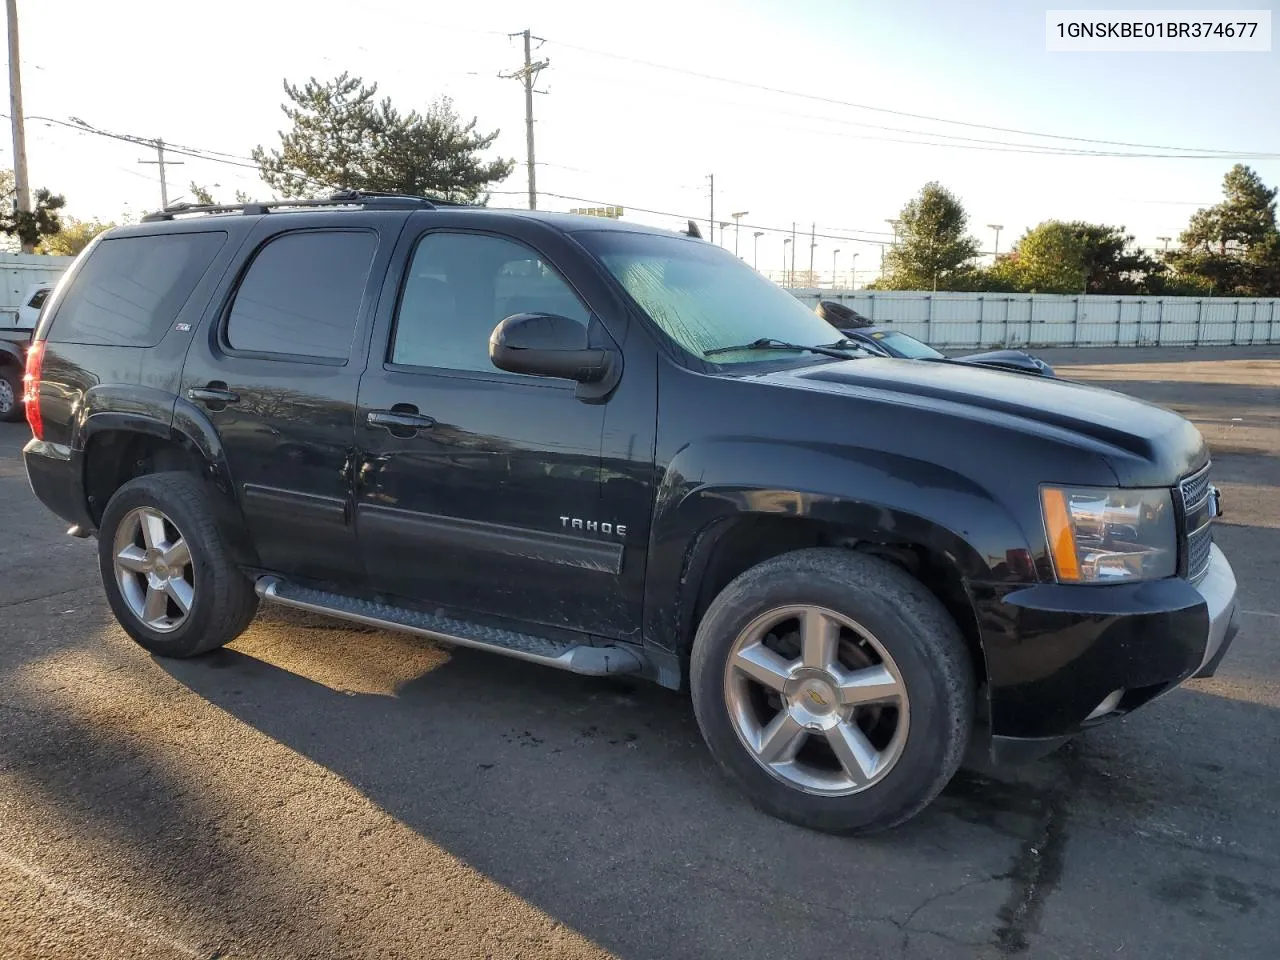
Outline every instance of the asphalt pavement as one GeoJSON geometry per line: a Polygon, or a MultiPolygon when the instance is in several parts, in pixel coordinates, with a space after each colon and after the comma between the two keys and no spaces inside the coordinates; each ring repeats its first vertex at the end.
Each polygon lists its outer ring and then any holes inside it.
{"type": "Polygon", "coordinates": [[[581,678],[468,650],[446,653],[414,638],[268,609],[234,646],[195,661],[169,662],[149,657],[113,624],[99,590],[95,543],[70,539],[30,493],[20,460],[25,426],[0,424],[0,958],[582,957],[655,958],[1276,957],[1280,934],[1280,548],[1280,348],[1044,352],[1064,373],[1171,405],[1198,422],[1210,442],[1228,513],[1215,534],[1241,581],[1242,631],[1216,679],[1191,682],[1123,721],[1097,729],[1047,760],[1012,772],[962,773],[934,806],[899,831],[860,840],[829,838],[757,814],[713,768],[685,699],[652,686],[581,678]]]}

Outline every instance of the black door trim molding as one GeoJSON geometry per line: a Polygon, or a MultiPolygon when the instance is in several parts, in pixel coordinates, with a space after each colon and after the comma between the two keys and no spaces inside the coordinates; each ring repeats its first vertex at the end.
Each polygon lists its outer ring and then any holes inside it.
{"type": "Polygon", "coordinates": [[[621,542],[595,541],[549,531],[543,531],[362,503],[357,510],[358,535],[369,535],[375,542],[384,538],[408,539],[424,549],[468,549],[531,560],[537,560],[616,575],[621,574],[624,546],[621,542]]]}
{"type": "Polygon", "coordinates": [[[247,483],[242,486],[245,512],[251,520],[281,521],[293,524],[321,523],[326,525],[343,527],[348,525],[347,501],[341,498],[330,497],[258,484],[247,483]]]}

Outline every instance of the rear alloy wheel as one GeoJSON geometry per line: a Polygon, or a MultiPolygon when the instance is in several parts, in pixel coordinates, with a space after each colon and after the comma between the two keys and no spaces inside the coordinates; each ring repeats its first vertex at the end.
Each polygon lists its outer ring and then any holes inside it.
{"type": "Polygon", "coordinates": [[[234,640],[249,625],[259,602],[249,578],[234,563],[225,548],[209,498],[211,489],[192,473],[168,472],[141,476],[121,486],[111,498],[103,514],[99,535],[99,561],[106,596],[119,623],[136,642],[156,655],[188,658],[214,649],[234,640]]]}
{"type": "Polygon", "coordinates": [[[713,600],[699,624],[690,657],[690,685],[696,717],[712,755],[758,807],[775,816],[812,829],[845,834],[870,833],[900,824],[924,808],[952,778],[968,746],[975,714],[976,688],[972,658],[957,624],[927,587],[901,568],[881,558],[843,548],[813,548],[772,558],[742,573],[713,600]]]}
{"type": "Polygon", "coordinates": [[[191,611],[195,596],[194,566],[189,547],[172,519],[154,507],[138,507],[125,514],[114,535],[114,569],[121,593],[131,612],[148,628],[159,633],[170,633],[182,625],[191,611]]]}

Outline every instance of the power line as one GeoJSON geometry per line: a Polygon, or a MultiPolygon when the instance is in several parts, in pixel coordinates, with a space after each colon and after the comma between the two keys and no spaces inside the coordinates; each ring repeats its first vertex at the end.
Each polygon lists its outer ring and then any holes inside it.
{"type": "MultiPolygon", "coordinates": [[[[623,203],[622,205],[626,210],[658,216],[670,217],[679,220],[697,220],[704,219],[699,215],[660,210],[623,203]]],[[[887,244],[888,240],[870,239],[843,234],[813,233],[813,237],[877,245],[887,244]]],[[[616,202],[541,191],[542,196],[572,202],[603,206],[616,202]]],[[[790,235],[792,227],[782,227],[768,226],[743,222],[741,226],[749,229],[790,235]]],[[[869,230],[858,228],[848,228],[849,233],[859,233],[889,236],[889,232],[869,230]]],[[[488,190],[490,194],[519,196],[522,191],[496,190],[488,190]]]]}
{"type": "MultiPolygon", "coordinates": [[[[1248,154],[1204,151],[1197,153],[1142,153],[1087,149],[1075,147],[1009,141],[885,125],[806,113],[698,94],[690,94],[688,90],[657,89],[648,86],[645,90],[646,97],[658,94],[685,101],[692,96],[704,102],[729,106],[756,115],[767,112],[772,115],[923,137],[940,138],[958,143],[943,143],[849,134],[838,134],[831,130],[812,128],[788,128],[801,132],[893,143],[1037,154],[1053,156],[1091,156],[1117,158],[1154,158],[1222,160],[1227,159],[1274,159],[1280,155],[1263,153],[1248,154]]],[[[623,85],[616,77],[588,71],[586,75],[598,80],[623,85]]]]}
{"type": "Polygon", "coordinates": [[[1175,151],[1192,154],[1223,154],[1218,159],[1245,157],[1260,159],[1280,158],[1280,154],[1257,151],[1218,150],[1109,140],[1041,132],[946,118],[860,103],[743,80],[724,77],[695,70],[599,50],[558,40],[548,42],[568,49],[715,82],[845,107],[933,122],[1019,135],[1075,142],[1149,150],[1175,151]]]}

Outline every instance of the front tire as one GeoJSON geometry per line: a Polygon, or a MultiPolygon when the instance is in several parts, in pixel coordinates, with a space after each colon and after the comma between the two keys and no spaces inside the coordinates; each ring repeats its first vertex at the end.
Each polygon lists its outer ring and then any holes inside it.
{"type": "Polygon", "coordinates": [[[119,623],[136,642],[155,655],[179,658],[195,656],[222,646],[240,636],[257,611],[258,599],[248,578],[229,560],[203,485],[193,474],[171,472],[141,476],[121,486],[106,505],[99,534],[100,568],[107,599],[119,623]]]}
{"type": "Polygon", "coordinates": [[[918,813],[942,790],[958,768],[970,738],[975,710],[975,680],[967,647],[953,618],[923,584],[885,560],[843,549],[800,550],[759,564],[730,583],[710,605],[697,630],[691,657],[691,692],[699,726],[714,757],[758,807],[777,817],[812,829],[845,834],[869,833],[896,826],[918,813]]]}

